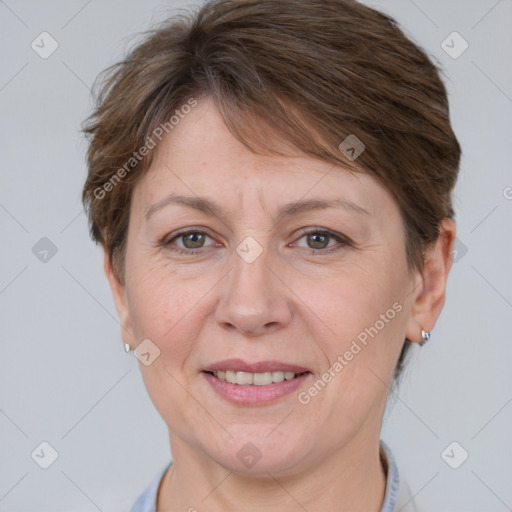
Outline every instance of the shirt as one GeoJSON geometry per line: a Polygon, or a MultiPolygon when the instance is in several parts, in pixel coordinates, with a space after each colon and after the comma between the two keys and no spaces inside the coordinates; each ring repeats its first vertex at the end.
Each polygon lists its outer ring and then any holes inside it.
{"type": "MultiPolygon", "coordinates": [[[[389,448],[384,441],[380,440],[380,448],[381,458],[384,464],[387,475],[386,480],[385,497],[380,512],[419,512],[416,507],[411,493],[409,488],[405,482],[400,482],[398,468],[395,460],[389,448]]],[[[163,469],[151,483],[147,489],[140,495],[129,512],[156,512],[156,505],[158,489],[162,479],[165,473],[172,463],[172,461],[163,469]]]]}

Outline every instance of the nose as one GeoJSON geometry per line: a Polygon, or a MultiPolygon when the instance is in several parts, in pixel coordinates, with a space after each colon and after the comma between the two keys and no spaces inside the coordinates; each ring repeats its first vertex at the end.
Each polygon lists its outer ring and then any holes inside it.
{"type": "Polygon", "coordinates": [[[233,253],[234,267],[227,277],[221,290],[221,296],[215,312],[215,317],[218,324],[225,329],[237,331],[246,336],[258,336],[264,334],[269,334],[286,326],[290,323],[292,316],[292,305],[289,299],[290,292],[278,277],[279,273],[269,265],[268,257],[269,249],[265,249],[257,259],[249,263],[235,252],[233,253]]]}

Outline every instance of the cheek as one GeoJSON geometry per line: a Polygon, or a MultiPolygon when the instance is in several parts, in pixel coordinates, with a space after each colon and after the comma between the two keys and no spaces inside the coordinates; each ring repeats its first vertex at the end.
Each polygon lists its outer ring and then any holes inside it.
{"type": "Polygon", "coordinates": [[[353,416],[364,415],[379,397],[384,398],[387,391],[386,384],[390,379],[402,344],[406,321],[406,307],[403,303],[403,293],[406,283],[401,270],[388,266],[383,258],[380,264],[366,265],[349,265],[330,279],[323,280],[321,286],[314,287],[310,283],[303,283],[303,288],[296,294],[307,298],[306,304],[313,310],[316,328],[311,330],[329,361],[323,370],[334,376],[326,388],[326,404],[337,403],[336,407],[327,407],[332,411],[338,411],[342,417],[353,416]]]}
{"type": "MultiPolygon", "coordinates": [[[[304,302],[317,318],[318,329],[325,334],[325,338],[335,340],[333,349],[341,349],[367,327],[371,326],[397,302],[401,300],[404,284],[399,272],[395,271],[383,262],[373,262],[369,257],[366,262],[351,262],[324,275],[316,281],[307,278],[295,279],[293,288],[297,296],[303,298],[304,302]]],[[[381,331],[390,331],[389,327],[398,322],[386,322],[386,328],[381,331]]],[[[396,308],[389,313],[395,318],[396,308]]]]}
{"type": "Polygon", "coordinates": [[[204,306],[205,302],[201,300],[211,287],[202,279],[183,279],[161,268],[150,268],[146,266],[146,271],[139,273],[133,272],[128,292],[132,323],[137,340],[150,339],[160,350],[160,356],[149,366],[139,363],[140,370],[148,393],[154,405],[168,425],[181,426],[186,430],[187,418],[199,413],[198,406],[184,390],[187,386],[184,367],[192,352],[204,321],[200,316],[204,314],[204,306]]]}
{"type": "Polygon", "coordinates": [[[193,332],[199,324],[195,321],[200,310],[199,305],[209,289],[205,280],[190,279],[188,280],[160,272],[153,272],[148,269],[128,290],[130,312],[137,336],[149,338],[153,340],[160,346],[161,350],[176,350],[175,342],[186,341],[188,337],[183,335],[186,332],[193,332]]]}
{"type": "MultiPolygon", "coordinates": [[[[188,276],[180,274],[179,270],[165,263],[154,248],[146,248],[143,243],[135,239],[135,234],[129,239],[126,256],[126,283],[132,321],[136,326],[136,334],[158,340],[163,340],[165,333],[175,329],[181,318],[184,318],[198,292],[195,280],[187,282],[188,276]]],[[[180,328],[186,327],[187,322],[181,322],[180,328]]]]}

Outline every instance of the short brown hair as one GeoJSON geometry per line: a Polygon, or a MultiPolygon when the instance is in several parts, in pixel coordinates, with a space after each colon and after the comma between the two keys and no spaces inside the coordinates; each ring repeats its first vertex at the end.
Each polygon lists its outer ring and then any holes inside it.
{"type": "MultiPolygon", "coordinates": [[[[134,187],[151,163],[153,152],[126,165],[137,149],[145,146],[157,127],[165,124],[173,113],[192,98],[208,97],[212,99],[232,134],[252,150],[258,152],[280,152],[268,145],[268,136],[254,127],[266,126],[306,155],[374,176],[395,197],[405,225],[407,262],[410,270],[423,269],[425,250],[438,238],[441,219],[454,217],[451,194],[457,178],[461,149],[451,127],[446,89],[440,78],[438,68],[418,46],[406,37],[391,17],[352,0],[218,0],[208,2],[196,11],[174,17],[145,34],[145,38],[120,62],[106,69],[99,84],[96,108],[83,127],[90,140],[88,152],[88,175],[83,191],[83,202],[88,214],[92,238],[103,245],[111,257],[117,278],[123,282],[125,248],[131,196],[134,187]],[[365,149],[355,161],[337,148],[350,134],[364,143],[365,149]]],[[[406,339],[397,368],[399,374],[410,341],[406,339]]]]}

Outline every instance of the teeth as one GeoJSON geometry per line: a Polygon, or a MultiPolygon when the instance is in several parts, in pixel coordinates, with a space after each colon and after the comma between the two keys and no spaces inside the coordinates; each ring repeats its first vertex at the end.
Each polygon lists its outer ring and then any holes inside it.
{"type": "Polygon", "coordinates": [[[220,370],[212,373],[220,380],[234,384],[243,385],[268,385],[272,383],[278,383],[295,378],[296,374],[292,372],[275,371],[258,373],[225,371],[220,370]]]}
{"type": "Polygon", "coordinates": [[[251,382],[255,385],[268,385],[272,383],[273,381],[271,372],[266,372],[264,373],[256,373],[252,374],[253,378],[253,382],[251,382]]]}
{"type": "Polygon", "coordinates": [[[243,385],[248,385],[253,383],[253,376],[251,373],[243,372],[236,372],[236,384],[243,385]]]}
{"type": "MultiPolygon", "coordinates": [[[[271,375],[272,382],[278,383],[284,381],[285,379],[285,373],[281,371],[273,371],[271,375]]],[[[292,372],[288,372],[286,373],[290,373],[292,372]]]]}

